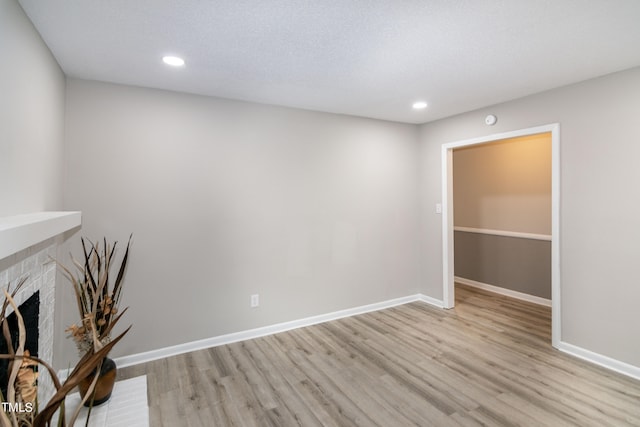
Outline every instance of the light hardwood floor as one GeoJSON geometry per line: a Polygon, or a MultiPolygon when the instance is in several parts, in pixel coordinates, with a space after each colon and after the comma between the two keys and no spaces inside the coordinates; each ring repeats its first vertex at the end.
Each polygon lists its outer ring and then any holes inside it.
{"type": "Polygon", "coordinates": [[[550,344],[550,309],[457,284],[455,310],[442,310],[418,302],[270,336],[181,355],[119,370],[120,379],[147,374],[151,427],[202,426],[471,426],[485,425],[558,426],[640,426],[640,382],[595,366],[554,350],[550,344]]]}

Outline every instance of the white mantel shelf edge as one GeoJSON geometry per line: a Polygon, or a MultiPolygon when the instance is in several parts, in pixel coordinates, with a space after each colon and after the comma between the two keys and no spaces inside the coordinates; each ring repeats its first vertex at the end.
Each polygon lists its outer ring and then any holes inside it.
{"type": "Polygon", "coordinates": [[[75,211],[67,212],[39,212],[0,218],[0,260],[19,252],[29,247],[56,236],[81,225],[81,212],[75,211]]]}

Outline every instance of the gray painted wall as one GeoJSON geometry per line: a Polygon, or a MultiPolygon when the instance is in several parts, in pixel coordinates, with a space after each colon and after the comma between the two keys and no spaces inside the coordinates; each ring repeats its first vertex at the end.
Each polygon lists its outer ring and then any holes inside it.
{"type": "Polygon", "coordinates": [[[551,299],[551,242],[547,241],[454,231],[455,276],[464,278],[547,299],[551,299]]]}
{"type": "Polygon", "coordinates": [[[57,63],[37,32],[15,0],[0,0],[0,51],[2,55],[0,68],[0,217],[45,210],[59,210],[62,205],[62,192],[65,77],[57,63]]]}
{"type": "MultiPolygon", "coordinates": [[[[65,95],[65,76],[51,53],[17,2],[13,0],[0,0],[0,51],[3,59],[0,63],[0,216],[8,216],[41,211],[62,209],[64,163],[65,95]]],[[[58,353],[62,347],[69,344],[65,338],[65,323],[62,323],[57,309],[55,323],[54,353],[58,353]]],[[[61,286],[56,291],[56,301],[65,293],[61,286]]],[[[68,366],[64,359],[60,365],[68,366]]]]}
{"type": "MultiPolygon", "coordinates": [[[[83,235],[94,239],[104,235],[124,242],[131,231],[135,234],[123,303],[131,307],[124,322],[135,325],[130,334],[113,352],[116,357],[414,294],[418,292],[418,171],[416,126],[351,117],[258,106],[161,91],[82,81],[68,80],[65,209],[83,211],[83,235]],[[250,309],[250,294],[260,293],[260,308],[250,309]]],[[[75,319],[72,309],[68,309],[68,321],[75,319]]],[[[74,356],[68,349],[62,360],[74,356]]],[[[77,247],[79,235],[72,239],[77,247]]]]}
{"type": "Polygon", "coordinates": [[[640,299],[640,287],[633,285],[638,255],[637,241],[640,237],[640,228],[635,225],[640,215],[640,200],[634,192],[634,182],[640,182],[640,169],[637,164],[640,153],[640,128],[637,124],[640,110],[640,67],[625,71],[420,126],[421,189],[424,278],[422,292],[436,298],[442,298],[441,216],[434,213],[434,206],[441,200],[441,144],[557,122],[561,125],[561,239],[562,340],[567,342],[636,366],[640,366],[640,343],[634,326],[640,321],[637,303],[640,299]],[[484,117],[491,113],[499,117],[498,124],[490,128],[484,124],[484,117]]]}
{"type": "MultiPolygon", "coordinates": [[[[636,126],[640,103],[640,68],[622,72],[420,126],[416,127],[355,118],[276,109],[249,109],[239,103],[220,107],[216,101],[192,96],[71,80],[67,120],[65,208],[84,210],[84,234],[94,238],[105,235],[124,241],[130,231],[136,233],[125,297],[135,328],[115,356],[420,292],[436,298],[442,297],[441,217],[433,211],[441,196],[441,143],[556,122],[561,124],[562,211],[561,216],[562,340],[640,367],[640,346],[634,327],[640,319],[640,287],[633,285],[640,228],[634,226],[640,214],[640,203],[633,190],[640,177],[640,127],[636,126]],[[247,295],[260,292],[263,306],[251,311],[247,295]],[[486,113],[498,114],[498,125],[486,128],[483,120],[486,113]]],[[[0,190],[2,215],[59,208],[65,77],[14,0],[0,0],[0,50],[14,57],[0,66],[0,190]]],[[[56,366],[67,367],[73,347],[65,342],[56,366]]],[[[75,320],[73,306],[58,298],[66,310],[64,322],[75,320]]]]}

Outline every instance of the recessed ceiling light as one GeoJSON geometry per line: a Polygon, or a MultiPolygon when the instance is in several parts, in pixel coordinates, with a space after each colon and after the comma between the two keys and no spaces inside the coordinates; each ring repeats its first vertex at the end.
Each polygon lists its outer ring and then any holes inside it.
{"type": "Polygon", "coordinates": [[[420,110],[420,109],[424,109],[428,106],[427,102],[421,101],[417,101],[412,105],[413,109],[420,110]]]}
{"type": "Polygon", "coordinates": [[[185,61],[181,58],[174,56],[164,56],[162,59],[165,64],[178,67],[184,65],[185,61]]]}

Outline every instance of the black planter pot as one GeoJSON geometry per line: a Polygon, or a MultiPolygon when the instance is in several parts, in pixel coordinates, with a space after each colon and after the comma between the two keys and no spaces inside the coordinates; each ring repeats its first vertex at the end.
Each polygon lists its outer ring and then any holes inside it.
{"type": "MultiPolygon", "coordinates": [[[[84,404],[87,407],[100,405],[108,401],[111,396],[115,382],[117,370],[115,362],[107,356],[103,361],[101,367],[98,380],[92,393],[84,404]]],[[[80,382],[78,386],[81,398],[85,395],[95,377],[95,370],[80,382]]]]}

